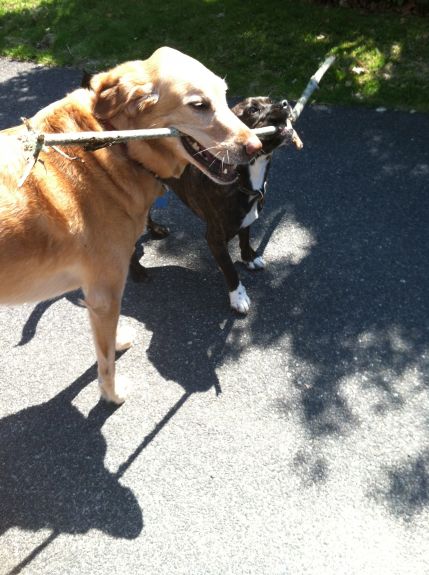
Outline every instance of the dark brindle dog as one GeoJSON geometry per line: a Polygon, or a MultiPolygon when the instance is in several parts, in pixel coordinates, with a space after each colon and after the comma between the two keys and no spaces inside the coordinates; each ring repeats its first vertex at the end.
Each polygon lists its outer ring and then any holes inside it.
{"type": "MultiPolygon", "coordinates": [[[[190,164],[179,179],[167,179],[166,183],[192,211],[207,222],[206,238],[210,249],[218,265],[224,274],[228,288],[231,307],[241,313],[248,313],[250,300],[234,266],[228,251],[227,243],[238,234],[242,260],[249,269],[256,270],[265,268],[265,262],[250,246],[250,226],[258,217],[263,206],[272,154],[274,150],[291,141],[300,149],[302,144],[290,122],[292,110],[286,100],[276,102],[266,97],[246,98],[233,108],[234,113],[251,129],[269,126],[276,126],[278,131],[273,135],[261,138],[263,149],[249,164],[237,166],[238,178],[236,182],[226,186],[216,184],[190,164]]],[[[140,264],[135,251],[131,260],[130,273],[133,280],[138,281],[145,277],[145,270],[140,264]]],[[[149,219],[148,228],[155,235],[162,234],[162,228],[149,219]]]]}

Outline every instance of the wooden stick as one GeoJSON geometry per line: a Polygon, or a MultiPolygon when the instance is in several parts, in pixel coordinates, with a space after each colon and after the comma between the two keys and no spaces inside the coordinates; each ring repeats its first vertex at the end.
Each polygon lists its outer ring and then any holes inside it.
{"type": "MultiPolygon", "coordinates": [[[[50,147],[76,145],[83,146],[85,150],[90,151],[103,147],[134,140],[145,139],[151,139],[167,137],[179,137],[183,135],[175,128],[146,129],[134,130],[82,132],[71,133],[37,134],[30,128],[28,121],[23,120],[29,130],[28,134],[22,135],[19,138],[27,149],[32,150],[32,157],[20,181],[21,187],[36,162],[40,153],[44,146],[50,147]]],[[[306,88],[293,109],[290,121],[293,123],[297,121],[304,107],[315,90],[323,76],[335,60],[335,56],[329,56],[311,78],[306,88]]],[[[253,133],[261,137],[275,134],[277,129],[274,125],[262,128],[254,129],[253,133]]],[[[291,138],[299,149],[302,145],[295,131],[293,131],[296,137],[291,138]]]]}
{"type": "Polygon", "coordinates": [[[80,145],[85,147],[85,149],[90,149],[99,145],[108,146],[129,141],[141,139],[152,139],[166,137],[178,137],[182,135],[176,128],[162,128],[160,129],[151,129],[129,130],[113,131],[62,133],[45,134],[45,146],[53,146],[80,145]]]}
{"type": "Polygon", "coordinates": [[[302,112],[304,107],[313,93],[319,86],[319,84],[323,76],[335,60],[335,56],[328,56],[316,72],[311,78],[306,87],[302,95],[297,102],[293,109],[292,116],[292,122],[296,122],[302,112]]]}
{"type": "Polygon", "coordinates": [[[26,118],[22,118],[23,122],[27,128],[28,132],[26,138],[28,138],[27,142],[24,141],[24,148],[27,152],[30,151],[32,155],[29,160],[23,174],[20,179],[18,183],[18,188],[22,187],[24,183],[34,166],[38,162],[39,155],[43,148],[44,144],[44,133],[37,134],[34,132],[28,119],[26,118]],[[29,140],[31,135],[31,141],[29,140]],[[34,138],[36,139],[34,144],[34,138]]]}
{"type": "MultiPolygon", "coordinates": [[[[51,146],[82,145],[86,150],[95,149],[100,146],[108,146],[129,141],[143,139],[154,139],[166,137],[179,137],[183,135],[180,131],[174,128],[161,128],[159,129],[148,129],[132,130],[92,132],[85,132],[44,134],[44,146],[51,146]]],[[[259,136],[270,135],[276,133],[277,129],[274,125],[253,130],[254,133],[259,136]]],[[[25,138],[29,137],[26,134],[25,138]]]]}

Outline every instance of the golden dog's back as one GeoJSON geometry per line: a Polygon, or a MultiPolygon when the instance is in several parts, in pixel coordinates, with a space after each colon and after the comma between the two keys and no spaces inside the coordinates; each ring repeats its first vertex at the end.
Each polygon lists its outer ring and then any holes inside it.
{"type": "Polygon", "coordinates": [[[1,203],[5,194],[9,197],[8,192],[17,188],[20,177],[24,172],[26,164],[26,157],[23,146],[16,136],[20,133],[22,127],[19,126],[0,132],[0,211],[1,209],[1,203]]]}
{"type": "MultiPolygon", "coordinates": [[[[64,235],[69,233],[69,225],[63,216],[64,209],[68,210],[68,221],[72,212],[69,205],[65,207],[61,187],[57,187],[57,197],[53,196],[50,186],[45,185],[46,170],[51,162],[48,158],[53,152],[41,154],[41,161],[37,162],[20,187],[20,182],[24,175],[32,158],[31,152],[26,151],[23,143],[18,137],[28,132],[24,125],[11,128],[0,132],[0,302],[15,303],[43,299],[76,284],[70,278],[70,272],[67,268],[67,258],[61,246],[64,235]]],[[[49,170],[51,183],[57,178],[57,170],[49,170]]],[[[70,197],[66,203],[70,204],[70,197]]]]}

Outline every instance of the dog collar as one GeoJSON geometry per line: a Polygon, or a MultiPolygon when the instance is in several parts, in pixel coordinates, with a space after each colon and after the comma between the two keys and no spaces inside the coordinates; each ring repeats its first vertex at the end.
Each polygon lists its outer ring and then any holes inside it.
{"type": "Polygon", "coordinates": [[[261,201],[264,197],[266,192],[267,187],[267,183],[265,180],[263,187],[257,190],[247,188],[244,186],[239,186],[239,191],[251,198],[256,198],[258,197],[261,201]]]}

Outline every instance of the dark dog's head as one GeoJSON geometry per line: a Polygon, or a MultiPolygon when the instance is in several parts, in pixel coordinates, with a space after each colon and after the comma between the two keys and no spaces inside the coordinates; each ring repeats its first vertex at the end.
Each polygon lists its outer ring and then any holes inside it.
{"type": "Polygon", "coordinates": [[[237,115],[240,120],[252,129],[274,126],[278,129],[273,135],[265,136],[260,136],[263,147],[263,153],[268,154],[278,147],[293,141],[298,148],[302,148],[302,143],[292,126],[291,122],[292,118],[292,109],[287,100],[275,101],[268,97],[249,97],[242,101],[232,108],[233,112],[237,115]]]}

